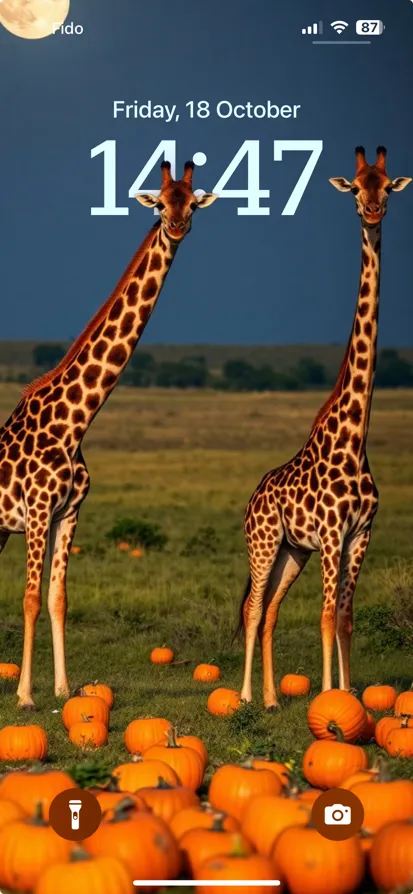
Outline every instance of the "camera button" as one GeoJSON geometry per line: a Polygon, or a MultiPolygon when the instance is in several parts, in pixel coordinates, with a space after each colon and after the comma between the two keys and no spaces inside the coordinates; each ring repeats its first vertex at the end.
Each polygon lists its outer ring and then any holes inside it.
{"type": "Polygon", "coordinates": [[[314,803],[312,810],[312,823],[315,829],[325,838],[336,841],[349,839],[359,832],[363,824],[364,818],[364,808],[358,797],[348,790],[336,788],[327,791],[320,795],[314,803]]]}

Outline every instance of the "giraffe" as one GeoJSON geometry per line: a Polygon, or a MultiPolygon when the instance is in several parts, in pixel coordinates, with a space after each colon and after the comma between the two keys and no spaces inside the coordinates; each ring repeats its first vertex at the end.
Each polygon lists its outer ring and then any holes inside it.
{"type": "Polygon", "coordinates": [[[278,707],[274,680],[272,638],[281,602],[315,550],[320,552],[323,592],[321,627],[323,662],[323,691],[332,689],[332,660],[335,637],[337,641],[340,689],[350,689],[350,647],[352,631],[352,602],[358,576],[369,541],[373,519],[378,507],[378,493],[369,469],[366,448],[375,369],[380,269],[381,222],[386,213],[389,192],[404,190],[412,178],[400,177],[392,181],[386,172],[386,148],[379,146],[375,165],[367,164],[364,147],[356,147],[356,173],[352,183],[342,177],[329,180],[340,191],[353,193],[362,226],[362,263],[359,292],[353,326],[345,355],[334,390],[317,415],[307,441],[293,459],[265,475],[247,505],[244,524],[249,556],[250,576],[241,606],[239,629],[245,628],[245,665],[241,698],[247,702],[252,700],[251,673],[257,632],[262,653],[264,706],[271,711],[278,707]]]}
{"type": "Polygon", "coordinates": [[[136,195],[142,205],[159,209],[159,219],[149,231],[111,295],[96,313],[56,368],[28,385],[18,405],[0,431],[0,553],[4,548],[11,533],[25,533],[27,550],[27,574],[23,605],[24,621],[24,641],[21,674],[17,693],[19,708],[33,708],[31,676],[36,621],[40,612],[42,575],[48,541],[50,554],[50,574],[48,601],[53,643],[55,695],[67,697],[69,693],[65,660],[65,623],[67,607],[66,579],[69,554],[77,523],[79,509],[89,490],[89,474],[80,448],[86,431],[116,385],[150,317],[180,242],[190,230],[194,211],[212,204],[218,196],[212,194],[194,195],[192,188],[193,162],[186,162],[182,180],[173,180],[169,162],[163,162],[161,191],[158,197],[148,194],[136,195]]]}

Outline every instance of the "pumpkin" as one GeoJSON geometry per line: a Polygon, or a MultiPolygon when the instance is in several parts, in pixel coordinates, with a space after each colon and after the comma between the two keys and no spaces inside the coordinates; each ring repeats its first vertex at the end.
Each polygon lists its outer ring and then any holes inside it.
{"type": "Polygon", "coordinates": [[[272,852],[272,857],[279,873],[279,878],[287,883],[289,894],[317,894],[328,889],[328,894],[352,894],[359,886],[364,876],[365,862],[359,839],[356,835],[344,841],[329,841],[313,828],[298,826],[287,829],[278,837],[272,852]]]}
{"type": "Polygon", "coordinates": [[[240,694],[236,691],[224,688],[218,688],[211,692],[207,701],[207,708],[209,712],[214,715],[222,715],[233,714],[240,704],[240,694]]]}
{"type": "MultiPolygon", "coordinates": [[[[245,850],[237,853],[237,847],[233,854],[213,857],[201,864],[194,878],[201,880],[196,886],[197,894],[217,894],[223,889],[219,886],[209,885],[202,885],[202,881],[216,880],[218,882],[230,882],[234,880],[269,881],[279,877],[278,871],[272,862],[267,859],[255,854],[245,854],[245,850]]],[[[282,892],[282,887],[269,885],[249,884],[247,890],[251,894],[275,894],[275,892],[282,892]]],[[[231,894],[240,894],[245,891],[245,887],[230,885],[231,894]]]]}
{"type": "Polygon", "coordinates": [[[76,555],[80,554],[81,550],[81,547],[79,546],[72,546],[70,550],[70,552],[72,555],[76,555]]]}
{"type": "Polygon", "coordinates": [[[388,780],[387,774],[383,771],[371,782],[362,782],[352,786],[352,793],[358,797],[364,807],[364,816],[363,827],[369,832],[374,834],[387,824],[393,822],[407,820],[413,816],[413,782],[405,779],[388,780]]]}
{"type": "Polygon", "coordinates": [[[20,805],[12,801],[4,799],[0,799],[0,830],[10,822],[24,818],[26,815],[24,811],[20,805]]]}
{"type": "Polygon", "coordinates": [[[363,743],[369,743],[375,739],[375,731],[376,725],[375,720],[372,714],[368,711],[366,711],[366,715],[365,726],[358,740],[363,743]]]}
{"type": "Polygon", "coordinates": [[[317,799],[322,793],[322,789],[309,788],[298,792],[296,796],[300,802],[312,806],[317,799]]]}
{"type": "Polygon", "coordinates": [[[51,864],[66,862],[73,847],[73,843],[62,838],[45,822],[43,818],[41,805],[39,805],[33,818],[26,818],[10,822],[0,830],[0,885],[8,889],[23,891],[32,891],[41,875],[51,864]]]}
{"type": "Polygon", "coordinates": [[[340,787],[342,782],[352,773],[366,769],[368,765],[368,758],[362,747],[349,744],[343,741],[339,730],[337,741],[321,740],[312,743],[306,751],[303,760],[303,772],[305,777],[310,784],[318,788],[340,787]]]}
{"type": "Polygon", "coordinates": [[[388,754],[394,757],[402,757],[406,758],[413,757],[413,719],[406,716],[398,727],[393,728],[388,734],[384,747],[388,754]]]}
{"type": "Polygon", "coordinates": [[[26,726],[7,726],[0,730],[0,760],[6,761],[23,760],[44,760],[47,754],[48,748],[48,742],[47,735],[41,727],[34,725],[26,726]]]}
{"type": "Polygon", "coordinates": [[[215,665],[211,664],[200,664],[194,669],[193,676],[193,680],[201,682],[215,682],[220,679],[221,673],[220,668],[215,665]]]}
{"type": "Polygon", "coordinates": [[[139,790],[139,794],[154,815],[161,817],[165,822],[169,823],[173,816],[185,808],[199,806],[200,801],[196,794],[190,789],[182,786],[172,786],[160,777],[157,786],[144,788],[139,790]]]}
{"type": "Polygon", "coordinates": [[[0,663],[0,679],[19,679],[20,675],[20,668],[17,664],[9,663],[0,663]]]}
{"type": "Polygon", "coordinates": [[[267,769],[275,773],[282,781],[283,785],[287,786],[290,778],[290,772],[286,765],[280,762],[274,761],[264,758],[252,758],[252,767],[255,769],[267,769]]]}
{"type": "Polygon", "coordinates": [[[100,892],[107,894],[131,894],[131,877],[125,865],[114,857],[101,857],[93,859],[83,851],[78,848],[72,853],[70,862],[56,864],[50,867],[43,872],[34,890],[34,894],[74,894],[88,894],[100,892]]]}
{"type": "Polygon", "coordinates": [[[131,548],[129,543],[125,541],[121,541],[118,545],[118,550],[122,552],[125,552],[130,550],[130,548],[131,548]]]}
{"type": "Polygon", "coordinates": [[[411,689],[403,692],[398,695],[394,705],[394,713],[396,716],[409,715],[413,716],[413,683],[411,689]]]}
{"type": "Polygon", "coordinates": [[[181,781],[174,769],[165,762],[158,760],[148,760],[138,759],[119,765],[114,769],[112,774],[113,778],[117,780],[119,791],[135,792],[142,788],[146,788],[152,786],[156,786],[160,776],[171,785],[180,785],[181,781]]]}
{"type": "Polygon", "coordinates": [[[397,697],[397,693],[395,688],[389,685],[376,684],[367,687],[362,694],[362,701],[365,708],[374,711],[386,711],[392,709],[395,703],[397,697]]]}
{"type": "Polygon", "coordinates": [[[288,798],[280,796],[263,795],[249,799],[246,806],[241,825],[243,833],[261,855],[269,858],[273,845],[280,833],[290,826],[308,825],[311,813],[311,805],[307,805],[298,798],[288,798]]]}
{"type": "Polygon", "coordinates": [[[110,714],[108,705],[104,699],[98,696],[87,696],[82,688],[79,695],[68,699],[63,708],[62,715],[62,721],[67,730],[75,723],[82,721],[83,717],[86,716],[91,720],[100,720],[107,728],[109,725],[110,714]]]}
{"type": "Polygon", "coordinates": [[[395,727],[400,726],[401,718],[397,718],[392,716],[382,718],[376,723],[375,732],[375,738],[377,743],[380,747],[384,747],[387,737],[390,731],[395,727]]]}
{"type": "Polygon", "coordinates": [[[127,801],[129,805],[131,801],[137,811],[149,812],[148,806],[140,795],[135,793],[94,789],[88,789],[96,798],[99,802],[104,820],[108,820],[112,818],[115,810],[120,803],[127,801]]]}
{"type": "Polygon", "coordinates": [[[282,781],[276,774],[269,770],[257,770],[252,767],[252,762],[248,761],[242,765],[222,765],[214,774],[209,785],[208,800],[216,810],[223,811],[241,821],[248,802],[253,796],[262,795],[279,795],[283,787],[282,781]]]}
{"type": "Polygon", "coordinates": [[[204,761],[199,752],[189,747],[183,746],[177,743],[175,730],[172,726],[168,732],[166,742],[151,747],[145,752],[143,760],[145,761],[156,760],[163,761],[173,768],[181,781],[182,785],[196,791],[202,783],[205,769],[204,761]]]}
{"type": "Polygon", "coordinates": [[[280,685],[280,690],[283,695],[291,697],[302,696],[308,695],[310,691],[311,681],[307,676],[297,673],[291,673],[285,675],[282,679],[280,685]]]}
{"type": "Polygon", "coordinates": [[[220,817],[224,831],[238,831],[240,828],[240,824],[235,818],[223,813],[219,813],[213,810],[209,804],[202,804],[194,807],[188,807],[180,811],[173,816],[169,824],[172,831],[177,841],[189,830],[195,828],[212,828],[216,817],[220,817]]]}
{"type": "Polygon", "coordinates": [[[412,886],[413,872],[413,821],[409,821],[392,823],[381,829],[374,838],[370,856],[370,869],[372,877],[378,888],[387,892],[402,889],[410,890],[412,886]]]}
{"type": "Polygon", "coordinates": [[[163,741],[165,733],[170,729],[171,725],[169,721],[163,718],[146,718],[144,719],[137,719],[130,722],[125,731],[124,736],[125,745],[128,751],[133,754],[144,754],[147,749],[158,742],[163,741]]]}
{"type": "Polygon", "coordinates": [[[54,798],[63,791],[77,787],[75,781],[67,774],[59,770],[49,771],[39,770],[37,768],[29,771],[7,773],[0,781],[0,799],[9,799],[20,805],[27,816],[32,816],[38,802],[42,804],[44,818],[48,819],[50,805],[54,798]]]}
{"type": "Polygon", "coordinates": [[[97,696],[103,698],[106,703],[108,704],[109,710],[112,709],[114,702],[114,695],[112,689],[106,684],[96,681],[93,683],[87,684],[82,687],[84,692],[87,696],[97,696]]]}
{"type": "Polygon", "coordinates": [[[151,662],[155,664],[170,664],[174,659],[174,652],[170,648],[166,647],[157,647],[152,650],[150,657],[151,662]]]}
{"type": "Polygon", "coordinates": [[[315,697],[308,708],[307,717],[309,728],[316,739],[327,739],[335,737],[335,728],[339,727],[346,742],[355,742],[364,730],[366,719],[365,711],[361,703],[354,695],[344,690],[333,689],[324,692],[315,697]]]}
{"type": "Polygon", "coordinates": [[[364,782],[372,782],[382,773],[384,766],[382,759],[378,757],[370,769],[360,770],[352,773],[347,777],[345,778],[340,787],[346,790],[350,790],[359,783],[364,782]]]}
{"type": "Polygon", "coordinates": [[[184,855],[184,866],[191,877],[197,876],[200,867],[204,862],[212,857],[232,853],[236,845],[240,844],[248,855],[252,852],[252,848],[247,839],[240,831],[235,832],[225,831],[220,815],[218,813],[211,828],[197,828],[187,831],[180,840],[179,845],[184,855]]]}
{"type": "Polygon", "coordinates": [[[110,821],[102,823],[94,834],[82,842],[87,852],[96,857],[104,856],[109,854],[125,863],[133,879],[174,879],[179,875],[181,864],[181,855],[177,844],[167,824],[161,819],[148,813],[135,813],[130,817],[127,810],[117,810],[110,821]]]}
{"type": "MultiPolygon", "coordinates": [[[[209,759],[205,745],[199,737],[191,735],[187,735],[179,736],[176,727],[175,730],[175,741],[177,745],[192,748],[198,752],[203,762],[204,770],[206,769],[209,759]]],[[[165,746],[165,738],[154,744],[165,746]]],[[[168,738],[169,729],[166,734],[168,738]]]]}
{"type": "Polygon", "coordinates": [[[69,730],[69,739],[72,743],[85,749],[96,748],[107,744],[108,738],[108,730],[104,723],[98,720],[94,720],[84,716],[82,720],[73,724],[69,730]]]}
{"type": "Polygon", "coordinates": [[[129,555],[133,558],[139,558],[143,556],[144,554],[144,550],[140,548],[135,548],[130,551],[129,555]]]}

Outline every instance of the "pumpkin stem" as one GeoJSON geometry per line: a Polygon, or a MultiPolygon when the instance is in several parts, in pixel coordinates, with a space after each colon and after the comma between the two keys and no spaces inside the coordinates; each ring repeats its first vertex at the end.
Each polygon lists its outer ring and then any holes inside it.
{"type": "Polygon", "coordinates": [[[405,729],[408,728],[409,721],[410,719],[410,715],[401,715],[402,718],[401,723],[401,728],[405,729]]]}
{"type": "Polygon", "coordinates": [[[163,777],[158,777],[158,783],[156,787],[159,791],[159,789],[166,790],[171,790],[177,787],[173,786],[166,781],[163,777]]]}
{"type": "Polygon", "coordinates": [[[70,855],[69,862],[74,863],[90,861],[92,859],[90,854],[85,851],[82,847],[76,846],[72,851],[70,855]]]}
{"type": "Polygon", "coordinates": [[[225,814],[222,812],[214,812],[213,817],[213,822],[211,827],[211,831],[225,832],[223,824],[225,818],[225,814]]]}
{"type": "Polygon", "coordinates": [[[114,808],[113,817],[109,821],[113,823],[124,821],[130,819],[130,813],[132,809],[136,808],[136,804],[135,801],[128,797],[124,797],[114,808]]]}
{"type": "Polygon", "coordinates": [[[242,837],[239,833],[233,833],[233,849],[231,853],[231,857],[240,858],[244,858],[248,856],[244,847],[242,837]]]}
{"type": "Polygon", "coordinates": [[[336,738],[336,742],[337,741],[341,743],[344,743],[345,741],[343,733],[341,729],[334,721],[330,721],[327,726],[328,731],[335,734],[336,738]]]}
{"type": "Polygon", "coordinates": [[[176,740],[177,736],[177,728],[172,726],[166,731],[165,735],[167,736],[167,743],[166,748],[178,748],[183,747],[178,744],[176,740]]]}
{"type": "Polygon", "coordinates": [[[36,804],[33,817],[29,821],[30,825],[46,827],[48,824],[44,818],[44,813],[43,802],[39,801],[36,804]]]}
{"type": "Polygon", "coordinates": [[[295,670],[295,674],[297,675],[304,671],[305,670],[304,667],[300,666],[295,670]]]}
{"type": "Polygon", "coordinates": [[[90,723],[92,719],[92,717],[82,714],[81,717],[82,717],[82,721],[86,723],[90,723]]]}
{"type": "Polygon", "coordinates": [[[132,763],[138,763],[142,762],[143,758],[143,757],[141,753],[137,753],[137,754],[132,755],[131,760],[132,763]]]}
{"type": "Polygon", "coordinates": [[[373,765],[372,770],[374,773],[372,781],[373,783],[380,782],[387,782],[391,781],[392,777],[389,768],[388,762],[383,756],[379,755],[376,759],[373,765]]]}
{"type": "Polygon", "coordinates": [[[254,761],[254,757],[255,756],[251,755],[242,762],[241,762],[240,766],[244,769],[248,769],[250,770],[254,769],[253,763],[254,761]]]}

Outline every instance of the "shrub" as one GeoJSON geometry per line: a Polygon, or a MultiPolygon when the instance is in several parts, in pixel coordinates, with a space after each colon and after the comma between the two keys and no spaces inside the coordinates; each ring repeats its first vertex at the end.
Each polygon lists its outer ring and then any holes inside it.
{"type": "Polygon", "coordinates": [[[205,527],[201,527],[196,534],[189,538],[181,553],[182,556],[205,555],[209,555],[217,553],[220,542],[215,529],[209,525],[205,527]]]}
{"type": "Polygon", "coordinates": [[[159,525],[142,520],[129,518],[124,518],[118,520],[106,535],[107,539],[113,542],[118,543],[125,541],[129,542],[133,547],[141,547],[147,550],[151,549],[161,551],[166,545],[168,538],[162,531],[159,525]]]}

